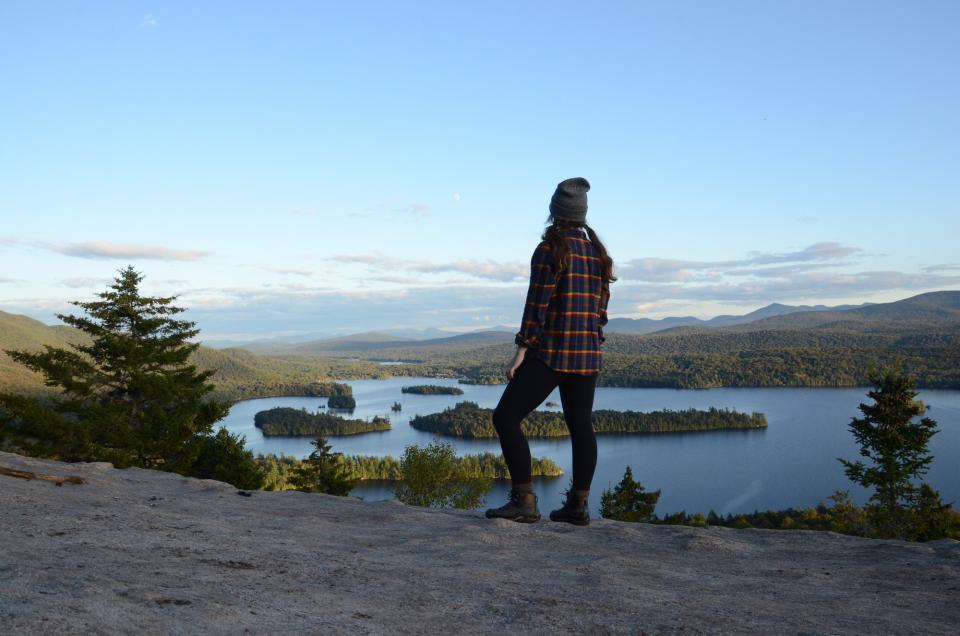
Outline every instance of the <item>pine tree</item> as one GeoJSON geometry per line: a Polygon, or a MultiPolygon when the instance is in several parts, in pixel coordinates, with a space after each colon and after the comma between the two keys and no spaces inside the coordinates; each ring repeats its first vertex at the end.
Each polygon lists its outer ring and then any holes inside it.
{"type": "Polygon", "coordinates": [[[315,450],[295,469],[290,481],[296,490],[308,492],[317,492],[341,496],[347,496],[355,485],[343,463],[341,453],[331,453],[332,447],[322,435],[311,442],[315,450]]]}
{"type": "Polygon", "coordinates": [[[866,394],[873,400],[872,404],[860,404],[861,418],[853,417],[849,426],[860,448],[860,455],[870,460],[871,466],[859,461],[838,460],[844,465],[847,478],[873,491],[869,510],[879,536],[894,538],[911,538],[916,521],[915,514],[922,504],[928,508],[935,492],[926,492],[922,503],[920,486],[915,483],[926,473],[933,458],[928,451],[928,442],[937,431],[935,420],[923,416],[927,409],[922,401],[915,399],[918,394],[914,387],[914,381],[896,366],[880,372],[872,369],[867,376],[874,388],[866,394]]]}
{"type": "Polygon", "coordinates": [[[627,465],[623,478],[612,491],[608,488],[601,494],[601,515],[605,518],[632,522],[649,521],[653,519],[655,507],[661,494],[659,489],[652,492],[645,492],[644,487],[634,479],[631,467],[627,465]]]}
{"type": "Polygon", "coordinates": [[[172,304],[176,297],[148,297],[140,294],[141,274],[129,267],[120,271],[112,285],[93,302],[72,302],[85,311],[83,316],[57,314],[63,322],[81,331],[88,339],[67,349],[46,346],[44,352],[6,351],[12,358],[45,376],[46,385],[61,390],[53,399],[43,402],[19,396],[0,395],[0,406],[7,416],[2,426],[13,437],[18,448],[70,461],[85,460],[111,461],[119,467],[136,466],[188,473],[214,423],[226,415],[229,405],[208,398],[214,387],[208,381],[214,371],[198,371],[188,358],[200,345],[188,341],[199,333],[194,324],[174,317],[185,310],[172,304]]]}

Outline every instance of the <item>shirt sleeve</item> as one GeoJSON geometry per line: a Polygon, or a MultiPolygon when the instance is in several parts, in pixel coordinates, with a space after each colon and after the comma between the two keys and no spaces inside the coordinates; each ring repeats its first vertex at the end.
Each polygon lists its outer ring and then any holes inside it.
{"type": "Polygon", "coordinates": [[[556,276],[553,270],[553,256],[548,244],[544,242],[538,245],[532,256],[531,265],[530,281],[520,330],[515,337],[515,343],[521,346],[534,347],[539,345],[546,318],[546,314],[549,303],[557,282],[556,276]]]}
{"type": "Polygon", "coordinates": [[[601,297],[599,307],[598,333],[600,343],[605,342],[605,337],[603,333],[603,327],[607,324],[608,320],[607,309],[610,296],[609,282],[604,282],[602,288],[601,297]]]}

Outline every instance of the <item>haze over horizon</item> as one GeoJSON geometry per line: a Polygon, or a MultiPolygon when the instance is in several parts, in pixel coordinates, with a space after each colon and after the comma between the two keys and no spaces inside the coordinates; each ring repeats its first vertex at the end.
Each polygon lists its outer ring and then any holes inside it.
{"type": "Polygon", "coordinates": [[[79,4],[11,2],[0,5],[0,140],[0,309],[55,323],[55,314],[76,312],[68,301],[93,299],[127,263],[143,272],[145,293],[178,295],[205,338],[247,340],[284,335],[433,327],[459,331],[519,323],[530,263],[556,182],[575,175],[591,180],[589,219],[618,263],[609,310],[611,318],[743,314],[771,303],[840,305],[893,301],[931,290],[960,290],[960,158],[959,3],[943,1],[776,4],[762,3],[611,3],[588,10],[575,3],[411,4],[134,2],[79,4]]]}

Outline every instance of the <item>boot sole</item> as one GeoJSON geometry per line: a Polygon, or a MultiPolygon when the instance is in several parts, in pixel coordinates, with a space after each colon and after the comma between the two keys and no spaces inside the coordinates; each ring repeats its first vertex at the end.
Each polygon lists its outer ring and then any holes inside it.
{"type": "Polygon", "coordinates": [[[541,519],[541,515],[531,516],[526,516],[520,515],[511,517],[507,516],[487,515],[485,516],[489,519],[504,519],[516,522],[523,523],[536,523],[541,519]]]}
{"type": "Polygon", "coordinates": [[[551,516],[550,520],[554,522],[561,522],[568,523],[573,525],[582,526],[587,526],[591,523],[589,518],[583,519],[575,519],[559,518],[555,518],[551,516]]]}

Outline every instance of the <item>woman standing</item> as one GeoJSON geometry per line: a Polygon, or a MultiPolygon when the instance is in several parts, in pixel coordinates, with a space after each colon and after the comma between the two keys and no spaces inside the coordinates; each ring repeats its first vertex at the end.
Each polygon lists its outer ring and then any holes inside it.
{"type": "Polygon", "coordinates": [[[549,223],[532,257],[530,282],[521,327],[515,338],[518,349],[506,372],[509,382],[493,414],[493,421],[512,480],[510,499],[503,507],[486,510],[487,518],[504,518],[520,522],[537,522],[540,516],[532,486],[530,449],[520,426],[521,420],[542,403],[555,387],[559,386],[564,416],[571,437],[573,457],[573,484],[561,508],[550,513],[550,520],[586,525],[590,522],[587,500],[597,460],[597,447],[591,419],[596,381],[602,365],[603,326],[607,323],[609,284],[617,279],[612,275],[613,263],[593,229],[586,224],[588,181],[580,177],[565,180],[558,185],[550,203],[549,223]]]}

